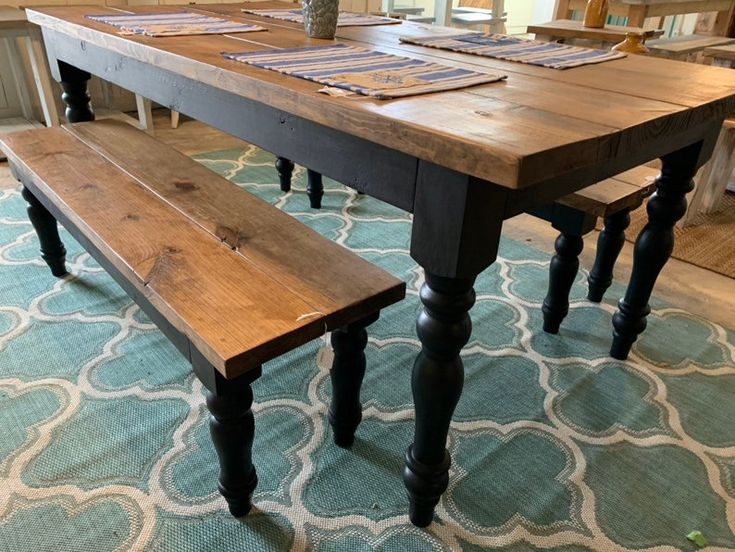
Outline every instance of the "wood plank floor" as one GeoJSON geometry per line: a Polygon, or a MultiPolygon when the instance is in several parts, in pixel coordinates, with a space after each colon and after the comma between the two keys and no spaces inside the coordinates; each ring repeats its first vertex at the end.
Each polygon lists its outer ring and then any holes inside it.
{"type": "MultiPolygon", "coordinates": [[[[713,321],[731,327],[735,327],[735,280],[675,259],[671,259],[658,280],[655,292],[660,298],[713,321]]],[[[206,152],[241,147],[244,142],[184,117],[178,129],[171,129],[169,111],[160,109],[154,111],[155,137],[189,155],[206,152]]],[[[505,223],[504,232],[507,237],[525,242],[539,249],[552,253],[556,233],[548,223],[527,215],[521,215],[505,223]]],[[[615,277],[618,281],[627,282],[631,272],[633,245],[626,242],[616,267],[615,277]]],[[[593,232],[585,238],[585,248],[581,258],[582,265],[589,268],[593,263],[596,247],[597,232],[593,232]]],[[[18,184],[10,176],[7,163],[0,163],[0,188],[14,187],[18,184]]]]}

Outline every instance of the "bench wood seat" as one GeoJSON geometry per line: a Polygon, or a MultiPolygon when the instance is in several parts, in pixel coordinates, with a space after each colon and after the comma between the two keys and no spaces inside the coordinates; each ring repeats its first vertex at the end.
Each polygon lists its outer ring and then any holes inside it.
{"type": "Polygon", "coordinates": [[[22,180],[52,213],[57,210],[84,235],[190,344],[226,378],[232,378],[327,332],[373,313],[403,297],[405,284],[183,155],[123,122],[106,121],[27,131],[4,137],[1,144],[15,170],[23,174],[22,180]]]}
{"type": "Polygon", "coordinates": [[[655,190],[655,179],[659,171],[653,168],[645,166],[639,166],[559,199],[558,203],[581,210],[598,217],[604,218],[624,209],[633,209],[639,206],[645,198],[655,190]]]}
{"type": "Polygon", "coordinates": [[[652,40],[646,42],[646,46],[650,49],[652,53],[674,58],[681,58],[702,52],[708,48],[735,43],[735,39],[718,36],[691,35],[682,36],[652,40]]]}

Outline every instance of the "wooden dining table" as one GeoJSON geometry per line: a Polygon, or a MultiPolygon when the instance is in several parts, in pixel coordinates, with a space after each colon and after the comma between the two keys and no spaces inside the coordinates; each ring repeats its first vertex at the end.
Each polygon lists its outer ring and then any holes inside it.
{"type": "MultiPolygon", "coordinates": [[[[414,363],[412,383],[416,417],[414,440],[407,450],[404,474],[411,522],[422,527],[431,523],[435,506],[447,487],[450,458],[446,445],[449,426],[463,387],[463,366],[459,353],[470,337],[475,278],[495,261],[504,220],[658,157],[663,164],[657,191],[648,204],[649,222],[636,243],[631,282],[613,321],[613,355],[623,359],[647,321],[649,295],[673,247],[673,226],[684,213],[694,173],[710,156],[724,117],[735,109],[735,71],[637,56],[564,70],[560,70],[404,44],[400,36],[450,35],[458,30],[413,23],[338,28],[337,41],[452,66],[508,75],[506,80],[459,90],[386,100],[362,96],[336,97],[319,92],[323,85],[223,58],[222,53],[332,44],[329,40],[309,39],[298,25],[244,14],[241,3],[203,6],[145,6],[124,8],[136,12],[191,10],[257,22],[267,30],[242,34],[170,37],[122,36],[112,27],[84,17],[120,11],[97,6],[29,8],[28,19],[41,26],[54,77],[61,83],[70,121],[92,120],[87,85],[90,73],[236,136],[413,214],[410,253],[426,274],[419,296],[423,305],[415,327],[422,347],[414,363]]],[[[262,9],[279,4],[258,2],[252,5],[262,9]]]]}

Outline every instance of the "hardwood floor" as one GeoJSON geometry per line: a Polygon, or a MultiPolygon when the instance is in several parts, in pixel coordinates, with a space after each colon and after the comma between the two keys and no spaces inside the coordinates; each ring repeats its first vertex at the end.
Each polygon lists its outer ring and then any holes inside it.
{"type": "MultiPolygon", "coordinates": [[[[693,313],[730,327],[735,327],[735,281],[724,276],[672,258],[667,264],[658,280],[655,292],[660,298],[675,304],[693,313]]],[[[155,134],[158,139],[189,155],[205,152],[241,147],[244,142],[197,122],[183,117],[178,129],[171,129],[169,110],[159,109],[154,111],[155,134]]],[[[557,234],[548,223],[527,215],[521,215],[504,223],[504,234],[510,238],[526,242],[552,255],[554,241],[557,234]]],[[[615,279],[624,282],[628,280],[632,266],[633,244],[626,242],[616,266],[615,279]]],[[[596,249],[597,232],[593,232],[585,238],[585,247],[580,259],[581,265],[588,268],[592,266],[596,249]]],[[[6,163],[0,163],[0,188],[16,187],[17,183],[11,177],[6,163]]]]}

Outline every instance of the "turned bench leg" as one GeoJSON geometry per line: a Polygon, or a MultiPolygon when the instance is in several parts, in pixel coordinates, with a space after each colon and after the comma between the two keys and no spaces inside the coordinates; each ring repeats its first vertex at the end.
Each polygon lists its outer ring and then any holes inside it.
{"type": "Polygon", "coordinates": [[[55,277],[62,277],[68,274],[65,263],[66,250],[59,236],[57,221],[32,193],[24,186],[22,189],[22,196],[28,203],[27,212],[30,220],[37,234],[41,247],[41,257],[47,264],[55,277]]]}
{"type": "Polygon", "coordinates": [[[344,448],[348,448],[353,444],[355,432],[362,419],[362,405],[360,399],[360,391],[366,367],[366,361],[364,352],[367,342],[367,336],[366,327],[378,319],[380,313],[376,313],[371,316],[359,321],[333,331],[331,335],[331,342],[334,352],[334,359],[330,373],[333,391],[333,395],[328,414],[329,421],[333,429],[335,444],[344,448]]]}
{"type": "Polygon", "coordinates": [[[322,176],[320,173],[307,169],[307,192],[310,202],[311,208],[320,209],[323,195],[323,187],[322,176]]]}
{"type": "Polygon", "coordinates": [[[555,242],[555,254],[550,262],[548,291],[543,303],[542,310],[544,320],[542,329],[546,332],[554,334],[558,333],[560,325],[568,313],[570,291],[579,268],[579,256],[583,249],[583,236],[593,229],[598,218],[581,210],[566,206],[557,204],[553,209],[550,219],[554,228],[561,231],[555,242]]]}
{"type": "Polygon", "coordinates": [[[578,271],[579,265],[579,256],[583,249],[583,237],[579,234],[562,232],[555,241],[555,254],[550,263],[548,292],[543,302],[542,311],[544,320],[543,329],[546,333],[557,334],[561,323],[568,313],[570,291],[578,271]]]}
{"type": "Polygon", "coordinates": [[[597,303],[601,302],[605,292],[613,282],[613,268],[625,242],[625,231],[630,223],[630,209],[625,209],[604,218],[604,227],[598,238],[596,255],[594,264],[588,278],[588,300],[597,303]]]}
{"type": "Polygon", "coordinates": [[[281,157],[277,157],[275,165],[279,178],[281,191],[287,192],[291,190],[291,181],[294,168],[294,163],[288,159],[281,157]]]}
{"type": "Polygon", "coordinates": [[[227,380],[218,374],[213,375],[217,384],[210,386],[206,401],[210,414],[210,431],[213,443],[219,458],[220,472],[218,490],[226,500],[231,514],[236,517],[245,516],[252,507],[252,497],[258,481],[256,471],[252,461],[252,449],[254,437],[254,416],[252,411],[253,395],[250,384],[260,375],[260,368],[232,380],[227,380]]]}

